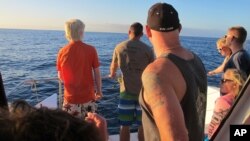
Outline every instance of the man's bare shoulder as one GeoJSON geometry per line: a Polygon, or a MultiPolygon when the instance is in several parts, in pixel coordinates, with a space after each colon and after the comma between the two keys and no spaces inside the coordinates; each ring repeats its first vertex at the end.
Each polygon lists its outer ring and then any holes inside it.
{"type": "Polygon", "coordinates": [[[182,99],[184,93],[186,89],[186,87],[184,79],[181,73],[175,64],[168,59],[166,58],[159,58],[149,65],[147,67],[144,71],[142,77],[142,81],[145,91],[150,92],[156,92],[157,90],[167,92],[173,91],[174,88],[175,93],[178,93],[177,96],[179,100],[182,99]]]}
{"type": "Polygon", "coordinates": [[[165,58],[159,58],[155,60],[155,61],[148,65],[144,71],[144,73],[161,73],[162,71],[167,72],[165,71],[170,71],[174,68],[171,67],[174,65],[169,59],[165,58]]]}
{"type": "Polygon", "coordinates": [[[155,83],[158,83],[159,79],[159,70],[158,70],[156,65],[151,64],[149,65],[148,65],[146,69],[144,71],[142,75],[142,81],[144,88],[153,87],[155,83]]]}
{"type": "Polygon", "coordinates": [[[170,74],[169,72],[172,70],[171,63],[168,59],[161,59],[161,58],[156,60],[147,66],[147,67],[144,71],[142,75],[142,80],[144,87],[151,87],[151,88],[156,85],[162,85],[168,78],[168,74],[170,74]],[[167,69],[168,68],[170,69],[167,69]]]}

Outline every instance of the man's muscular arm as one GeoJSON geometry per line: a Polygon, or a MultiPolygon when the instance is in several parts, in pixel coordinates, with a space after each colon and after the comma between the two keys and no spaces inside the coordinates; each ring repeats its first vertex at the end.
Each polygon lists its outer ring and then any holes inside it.
{"type": "Polygon", "coordinates": [[[188,133],[186,128],[183,114],[179,101],[171,84],[171,80],[168,80],[167,77],[160,72],[156,72],[154,66],[150,65],[144,72],[142,78],[142,80],[144,88],[144,97],[147,104],[152,112],[157,126],[160,133],[161,140],[176,141],[184,141],[188,140],[188,133]]]}

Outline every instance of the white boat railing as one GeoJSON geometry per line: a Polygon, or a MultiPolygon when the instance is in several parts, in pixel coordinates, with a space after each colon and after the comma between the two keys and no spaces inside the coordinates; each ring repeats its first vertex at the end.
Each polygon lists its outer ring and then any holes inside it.
{"type": "Polygon", "coordinates": [[[57,81],[58,83],[58,107],[60,108],[62,107],[63,93],[63,88],[62,83],[58,78],[54,77],[55,78],[47,78],[33,79],[23,80],[25,81],[21,82],[18,84],[12,89],[7,93],[7,96],[10,96],[11,95],[19,89],[17,88],[23,87],[25,85],[30,85],[30,89],[33,94],[35,94],[36,98],[36,102],[38,103],[42,101],[38,97],[38,92],[39,90],[37,86],[38,83],[48,83],[53,81],[57,81]]]}
{"type": "MultiPolygon", "coordinates": [[[[57,106],[58,108],[62,108],[63,100],[63,82],[61,81],[56,77],[51,77],[53,78],[46,78],[28,79],[23,81],[18,84],[12,89],[7,93],[7,97],[8,96],[15,94],[18,90],[20,88],[28,85],[29,87],[30,85],[31,94],[34,94],[36,98],[36,103],[35,105],[39,103],[45,99],[42,99],[42,100],[38,98],[38,94],[39,90],[37,85],[40,83],[50,83],[54,81],[55,83],[55,80],[58,84],[58,92],[56,92],[57,94],[57,106]]],[[[117,98],[115,97],[111,98],[113,99],[102,100],[102,105],[109,104],[109,102],[110,102],[117,98]]],[[[108,76],[104,76],[103,78],[102,76],[102,80],[109,79],[109,77],[108,76]]],[[[119,82],[120,77],[118,77],[114,79],[115,81],[119,82]]],[[[119,84],[115,84],[111,87],[118,87],[119,84]]],[[[52,93],[47,96],[48,97],[54,94],[55,93],[52,93]]]]}
{"type": "MultiPolygon", "coordinates": [[[[39,79],[32,79],[26,80],[20,83],[8,93],[7,92],[7,96],[18,90],[18,88],[23,86],[24,85],[30,85],[30,88],[33,94],[34,93],[36,96],[36,100],[37,98],[36,104],[40,104],[38,106],[43,105],[41,106],[46,106],[46,104],[49,103],[47,106],[49,107],[48,105],[53,105],[53,107],[61,108],[62,107],[63,99],[63,83],[57,78],[43,78],[39,79]],[[45,99],[40,99],[38,98],[38,94],[40,90],[38,88],[38,83],[50,83],[53,81],[58,83],[58,93],[56,94],[50,91],[47,91],[51,94],[46,96],[48,97],[45,99]]],[[[217,97],[219,97],[219,88],[211,86],[208,86],[208,90],[206,116],[206,124],[208,124],[211,120],[212,115],[214,107],[214,102],[217,97]]],[[[108,95],[112,97],[108,98],[104,98],[100,104],[99,106],[106,108],[110,106],[106,106],[114,102],[115,101],[117,101],[118,97],[117,93],[115,93],[111,95],[108,95]]],[[[108,116],[111,114],[108,114],[104,112],[105,113],[102,113],[104,117],[106,116],[107,121],[112,121],[111,123],[116,120],[116,117],[112,117],[108,116]]],[[[109,127],[110,130],[114,130],[113,129],[117,130],[120,128],[118,127],[109,127]]],[[[118,140],[118,136],[116,135],[114,137],[115,139],[113,140],[118,140]]],[[[114,84],[112,88],[112,90],[114,86],[116,90],[116,83],[114,84]]],[[[57,89],[57,87],[54,88],[57,89]]]]}

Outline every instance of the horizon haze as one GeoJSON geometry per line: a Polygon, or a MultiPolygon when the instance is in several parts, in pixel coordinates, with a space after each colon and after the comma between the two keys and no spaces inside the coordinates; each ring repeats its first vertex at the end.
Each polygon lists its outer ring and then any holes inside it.
{"type": "Polygon", "coordinates": [[[239,25],[245,27],[247,31],[250,31],[250,19],[246,13],[250,13],[250,1],[246,0],[243,0],[239,2],[222,0],[218,1],[214,0],[206,1],[201,1],[191,0],[187,1],[165,0],[90,0],[76,0],[72,1],[62,0],[0,0],[0,18],[1,16],[0,28],[17,29],[28,29],[51,30],[63,30],[65,21],[74,18],[80,19],[85,23],[87,32],[104,32],[127,33],[129,26],[134,22],[139,22],[146,26],[146,21],[148,9],[154,4],[158,2],[165,2],[174,6],[178,12],[183,29],[180,35],[187,36],[216,37],[220,37],[224,35],[229,27],[239,25]]]}

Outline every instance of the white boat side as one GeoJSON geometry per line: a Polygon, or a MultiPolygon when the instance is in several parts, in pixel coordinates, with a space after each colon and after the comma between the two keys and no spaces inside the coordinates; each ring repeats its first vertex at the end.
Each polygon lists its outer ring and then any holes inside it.
{"type": "MultiPolygon", "coordinates": [[[[207,103],[206,114],[205,125],[206,123],[205,129],[205,133],[208,124],[211,120],[213,112],[215,100],[220,96],[219,88],[218,87],[208,86],[207,103]]],[[[54,94],[52,95],[36,105],[36,107],[47,106],[45,107],[52,108],[57,108],[57,101],[58,97],[57,94],[54,94]]],[[[110,135],[109,137],[109,141],[119,141],[119,135],[110,135]]],[[[131,133],[130,138],[131,141],[138,141],[137,137],[137,133],[131,133]]]]}

